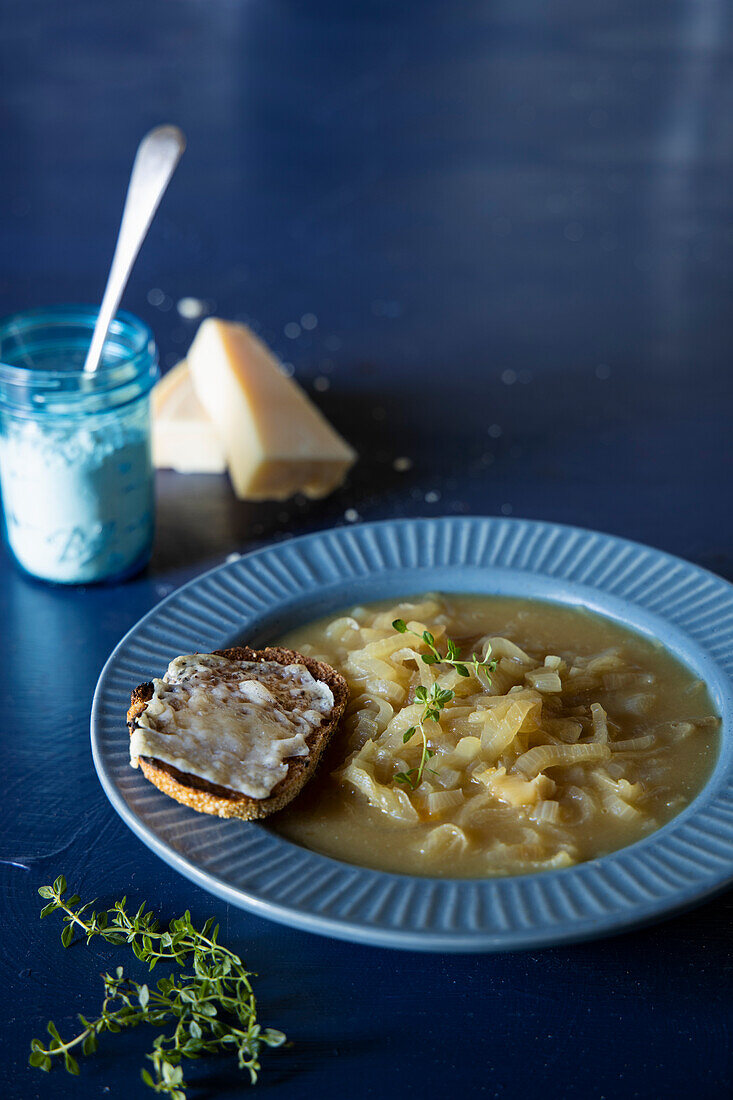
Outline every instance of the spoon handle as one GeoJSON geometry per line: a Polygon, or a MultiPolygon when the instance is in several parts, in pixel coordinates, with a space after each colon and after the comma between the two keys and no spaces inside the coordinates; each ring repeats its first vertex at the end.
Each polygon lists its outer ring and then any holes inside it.
{"type": "Polygon", "coordinates": [[[131,175],[116,246],[103,299],[84,366],[85,372],[93,372],[98,368],[109,327],[116,313],[131,271],[158,206],[186,145],[184,133],[175,126],[164,125],[153,129],[143,138],[138,148],[131,175]]]}

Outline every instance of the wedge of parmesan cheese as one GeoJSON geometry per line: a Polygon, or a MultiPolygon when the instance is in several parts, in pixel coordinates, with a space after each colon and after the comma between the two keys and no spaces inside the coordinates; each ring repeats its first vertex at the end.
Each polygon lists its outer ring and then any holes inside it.
{"type": "Polygon", "coordinates": [[[159,468],[168,468],[184,473],[223,473],[226,468],[226,456],[217,431],[195,392],[186,360],[184,360],[165,374],[155,386],[152,393],[152,449],[154,465],[159,468]]]}
{"type": "Polygon", "coordinates": [[[215,426],[223,445],[234,490],[239,498],[251,500],[284,500],[299,491],[313,498],[323,497],[340,485],[357,456],[352,448],[346,443],[293,380],[286,375],[270,351],[246,326],[209,317],[202,323],[188,353],[188,364],[196,395],[215,426]]]}

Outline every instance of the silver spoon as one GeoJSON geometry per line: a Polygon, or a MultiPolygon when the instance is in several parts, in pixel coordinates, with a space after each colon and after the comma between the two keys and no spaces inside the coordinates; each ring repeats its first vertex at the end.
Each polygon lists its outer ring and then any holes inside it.
{"type": "Polygon", "coordinates": [[[101,306],[84,366],[84,372],[92,373],[98,368],[109,327],[116,313],[133,266],[156,211],[186,145],[185,136],[179,128],[171,125],[162,125],[151,130],[142,140],[138,148],[132,170],[116,246],[101,306]]]}

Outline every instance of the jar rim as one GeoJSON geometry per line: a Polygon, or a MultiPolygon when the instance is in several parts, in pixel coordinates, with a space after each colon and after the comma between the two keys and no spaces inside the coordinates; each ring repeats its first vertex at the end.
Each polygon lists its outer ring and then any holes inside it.
{"type": "Polygon", "coordinates": [[[87,333],[90,339],[99,311],[98,307],[85,305],[59,305],[29,309],[0,319],[0,406],[13,411],[16,415],[65,414],[75,411],[99,411],[123,404],[149,391],[159,376],[157,349],[152,331],[146,323],[127,311],[118,311],[110,326],[106,346],[111,345],[111,359],[94,372],[84,372],[83,364],[87,333]],[[31,357],[53,351],[55,339],[59,344],[59,351],[75,352],[63,366],[49,368],[33,364],[31,357]],[[7,345],[16,341],[16,351],[22,359],[26,340],[29,366],[3,361],[3,345],[8,359],[13,357],[7,345]],[[67,347],[64,333],[66,328],[69,333],[67,347]]]}
{"type": "MultiPolygon", "coordinates": [[[[3,337],[23,335],[56,326],[88,328],[91,336],[99,313],[99,306],[65,304],[46,307],[36,307],[14,313],[0,319],[0,381],[12,384],[27,385],[30,380],[39,388],[58,379],[60,371],[30,366],[12,365],[4,362],[2,356],[3,337]]],[[[110,325],[108,335],[124,337],[130,344],[129,355],[124,355],[112,366],[101,366],[94,374],[100,383],[105,378],[113,383],[111,376],[120,368],[128,368],[141,357],[147,355],[154,336],[149,326],[129,311],[119,309],[110,325]]],[[[77,368],[71,367],[64,370],[64,376],[70,380],[76,377],[85,377],[82,365],[77,368]]]]}

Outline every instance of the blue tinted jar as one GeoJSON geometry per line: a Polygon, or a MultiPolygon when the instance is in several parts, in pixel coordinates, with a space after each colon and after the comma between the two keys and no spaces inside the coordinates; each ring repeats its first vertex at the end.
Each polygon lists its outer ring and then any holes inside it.
{"type": "Polygon", "coordinates": [[[154,527],[154,487],[150,445],[150,391],[158,376],[158,353],[151,331],[134,316],[120,311],[110,328],[99,369],[87,375],[82,369],[98,313],[94,308],[62,306],[23,312],[0,321],[0,480],[7,541],[18,563],[26,572],[48,581],[76,584],[123,578],[142,568],[150,556],[154,527]]]}

